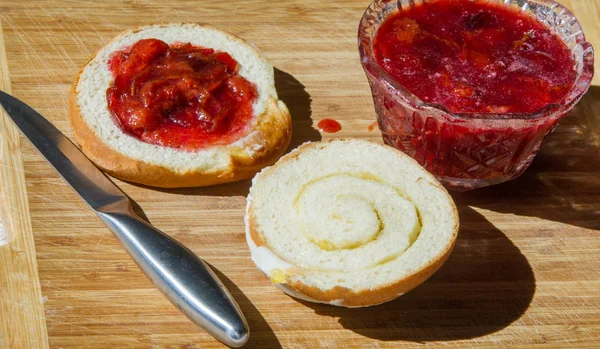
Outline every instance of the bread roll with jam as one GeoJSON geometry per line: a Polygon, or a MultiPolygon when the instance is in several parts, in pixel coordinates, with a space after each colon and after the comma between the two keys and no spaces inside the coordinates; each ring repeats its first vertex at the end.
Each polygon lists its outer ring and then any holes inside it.
{"type": "Polygon", "coordinates": [[[288,108],[278,98],[275,88],[273,68],[256,47],[233,35],[214,28],[193,24],[167,24],[140,27],[124,32],[97,52],[80,71],[72,88],[70,102],[70,116],[76,140],[85,154],[101,168],[117,178],[157,187],[179,187],[204,186],[250,178],[262,168],[275,162],[285,151],[291,136],[291,122],[288,108]]]}
{"type": "Polygon", "coordinates": [[[341,139],[317,143],[306,143],[280,159],[276,164],[261,171],[254,179],[248,198],[245,220],[247,241],[254,263],[276,286],[289,295],[305,300],[349,307],[371,306],[391,300],[409,291],[430,277],[448,259],[456,239],[459,225],[457,210],[449,194],[435,178],[410,157],[391,147],[357,139],[341,139]]]}

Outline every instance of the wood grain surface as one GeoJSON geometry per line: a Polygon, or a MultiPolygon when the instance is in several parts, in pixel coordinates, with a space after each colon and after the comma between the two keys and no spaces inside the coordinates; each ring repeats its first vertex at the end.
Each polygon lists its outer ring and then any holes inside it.
{"type": "MultiPolygon", "coordinates": [[[[19,348],[23,347],[48,348],[48,339],[38,269],[25,180],[19,135],[18,131],[2,108],[0,112],[0,223],[2,245],[0,245],[0,348],[19,348]]],[[[11,93],[10,75],[8,67],[3,33],[0,19],[0,90],[11,93]]]]}
{"type": "MultiPolygon", "coordinates": [[[[392,303],[364,309],[345,309],[299,302],[282,294],[254,267],[245,244],[243,218],[249,181],[207,188],[176,190],[157,190],[117,181],[118,185],[134,199],[152,223],[193,250],[212,265],[247,315],[252,332],[248,348],[391,348],[538,347],[600,348],[600,85],[598,75],[586,97],[546,140],[530,169],[516,181],[471,192],[452,194],[460,210],[461,228],[456,247],[447,264],[427,282],[392,303]]],[[[258,45],[276,68],[277,90],[292,112],[294,131],[292,146],[333,136],[317,132],[315,124],[324,117],[340,120],[343,128],[335,137],[358,137],[381,141],[380,133],[371,127],[375,118],[369,87],[359,62],[356,41],[357,25],[369,1],[172,1],[146,0],[81,2],[60,0],[49,2],[0,0],[1,37],[0,74],[15,94],[51,120],[65,135],[72,136],[68,121],[68,91],[76,73],[89,56],[119,32],[132,26],[160,22],[185,21],[208,23],[231,31],[258,45]]],[[[14,229],[12,242],[0,250],[0,348],[81,348],[219,348],[224,347],[180,314],[141,273],[106,228],[24,138],[18,142],[10,126],[2,118],[2,204],[14,229]],[[26,177],[21,184],[5,186],[7,172],[26,177]]],[[[600,0],[562,0],[581,21],[590,42],[600,48],[600,0]]]]}

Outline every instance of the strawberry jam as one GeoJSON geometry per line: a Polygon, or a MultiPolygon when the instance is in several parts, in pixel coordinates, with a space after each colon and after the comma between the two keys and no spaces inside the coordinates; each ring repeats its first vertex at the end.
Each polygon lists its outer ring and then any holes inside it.
{"type": "Polygon", "coordinates": [[[322,119],[318,124],[318,128],[322,131],[328,133],[334,133],[339,132],[342,128],[340,123],[336,120],[328,118],[324,119],[322,119]]]}
{"type": "Polygon", "coordinates": [[[359,27],[359,50],[362,64],[371,87],[378,123],[384,142],[411,156],[450,189],[469,190],[508,181],[521,175],[532,162],[544,138],[574,106],[588,89],[593,75],[593,51],[575,17],[559,4],[552,1],[520,0],[445,0],[411,1],[377,0],[372,3],[364,14],[359,27]]]}
{"type": "Polygon", "coordinates": [[[571,52],[561,39],[546,26],[531,16],[514,8],[482,1],[446,0],[421,4],[398,12],[387,19],[378,30],[373,45],[376,60],[392,77],[423,101],[443,106],[452,113],[532,113],[550,104],[558,103],[574,85],[576,74],[574,61],[571,52]]]}
{"type": "Polygon", "coordinates": [[[129,48],[115,54],[109,61],[109,66],[114,78],[114,84],[106,90],[108,107],[120,127],[127,133],[145,142],[162,146],[192,150],[214,145],[228,144],[246,134],[253,112],[253,104],[257,95],[255,86],[237,73],[239,64],[226,52],[217,52],[212,49],[185,44],[175,44],[170,46],[164,42],[156,39],[142,39],[129,48]]]}

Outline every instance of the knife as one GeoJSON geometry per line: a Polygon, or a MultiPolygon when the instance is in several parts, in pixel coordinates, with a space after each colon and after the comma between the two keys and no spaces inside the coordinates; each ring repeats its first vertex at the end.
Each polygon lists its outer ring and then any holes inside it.
{"type": "Polygon", "coordinates": [[[39,113],[18,99],[0,91],[0,104],[24,134],[63,178],[95,212],[113,233],[139,267],[161,292],[192,321],[203,328],[215,338],[232,347],[239,347],[245,344],[249,337],[249,327],[238,305],[218,278],[205,262],[181,244],[157,229],[134,213],[129,198],[76,147],[72,142],[39,113]]]}

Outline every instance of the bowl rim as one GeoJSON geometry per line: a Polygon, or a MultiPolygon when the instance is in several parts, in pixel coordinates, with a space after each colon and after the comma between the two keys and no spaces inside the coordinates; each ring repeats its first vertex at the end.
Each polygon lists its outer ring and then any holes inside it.
{"type": "MultiPolygon", "coordinates": [[[[395,90],[404,103],[415,109],[430,111],[434,114],[442,113],[457,118],[467,120],[512,120],[516,119],[531,120],[542,119],[553,115],[555,111],[563,110],[565,113],[571,110],[574,106],[588,90],[594,75],[594,50],[592,45],[587,41],[580,23],[571,11],[561,4],[552,0],[525,0],[525,4],[520,11],[527,11],[530,3],[547,4],[554,10],[558,8],[561,15],[570,17],[572,21],[562,21],[567,25],[576,29],[575,36],[576,44],[570,51],[574,51],[578,45],[582,47],[582,72],[577,77],[572,87],[558,103],[549,104],[533,112],[527,113],[461,113],[451,112],[441,104],[425,102],[411,92],[404,86],[397,81],[384,69],[377,62],[372,52],[372,40],[367,33],[367,28],[372,27],[368,20],[373,14],[377,16],[382,13],[376,11],[375,7],[380,5],[382,10],[387,5],[391,3],[399,4],[400,0],[373,0],[364,12],[358,27],[358,46],[361,63],[365,72],[369,73],[395,90]]],[[[396,13],[399,9],[394,9],[386,16],[386,20],[390,14],[396,13]]],[[[508,5],[508,1],[498,2],[499,5],[508,5]]],[[[538,21],[542,20],[533,14],[538,21]]],[[[423,0],[427,3],[432,0],[423,0]]],[[[551,27],[552,32],[557,32],[551,27]]],[[[414,1],[409,2],[414,5],[414,1]]]]}

